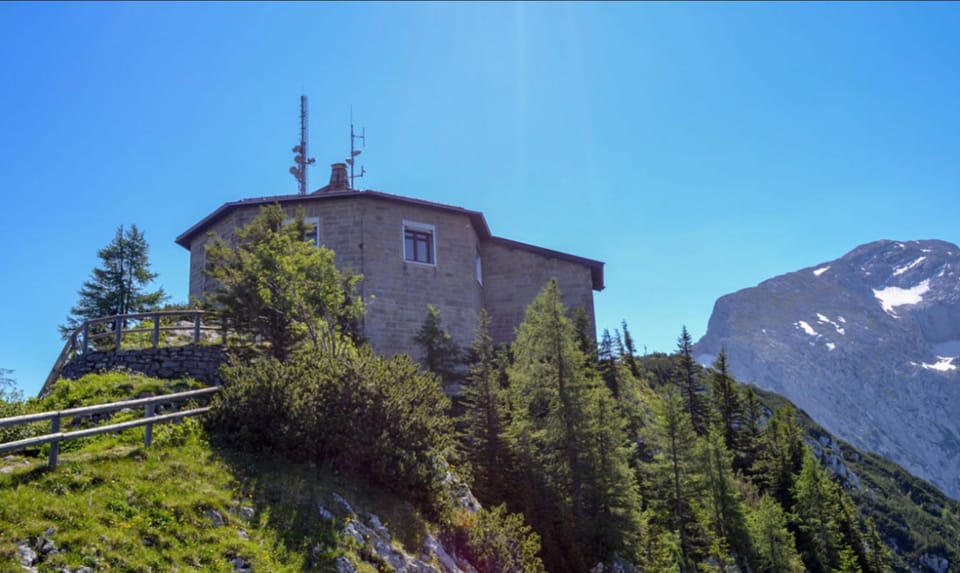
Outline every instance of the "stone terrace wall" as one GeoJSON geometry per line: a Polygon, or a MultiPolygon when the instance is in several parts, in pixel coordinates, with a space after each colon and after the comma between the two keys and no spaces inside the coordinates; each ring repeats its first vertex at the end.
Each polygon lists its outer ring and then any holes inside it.
{"type": "Polygon", "coordinates": [[[110,371],[119,368],[142,373],[148,376],[165,379],[185,378],[189,377],[210,384],[221,384],[218,372],[221,365],[227,361],[228,351],[222,346],[188,345],[184,346],[102,352],[91,352],[74,358],[63,369],[60,377],[75,380],[89,373],[110,371]]]}

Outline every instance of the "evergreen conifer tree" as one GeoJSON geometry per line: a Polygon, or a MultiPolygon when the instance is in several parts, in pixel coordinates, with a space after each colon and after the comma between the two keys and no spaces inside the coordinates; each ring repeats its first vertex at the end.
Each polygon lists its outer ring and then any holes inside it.
{"type": "Polygon", "coordinates": [[[423,323],[413,339],[423,349],[423,366],[428,370],[438,375],[444,385],[449,384],[457,380],[460,376],[459,367],[462,363],[460,349],[448,332],[444,329],[439,311],[432,305],[428,305],[427,314],[423,323]]]}
{"type": "Polygon", "coordinates": [[[636,378],[640,378],[641,374],[636,357],[636,350],[634,341],[629,331],[628,326],[625,320],[622,320],[621,324],[623,331],[623,358],[632,375],[636,378]]]}
{"type": "Polygon", "coordinates": [[[742,501],[739,496],[732,470],[732,455],[726,447],[722,432],[715,427],[699,442],[700,472],[704,479],[705,501],[704,521],[714,538],[721,543],[715,543],[714,558],[722,562],[727,555],[727,550],[732,550],[742,566],[746,563],[751,550],[749,535],[747,531],[742,501]]]}
{"type": "MultiPolygon", "coordinates": [[[[156,273],[151,272],[148,257],[149,248],[145,238],[135,224],[125,231],[123,226],[118,227],[114,239],[105,247],[97,252],[103,266],[94,268],[88,280],[84,282],[79,292],[79,300],[71,310],[65,325],[60,326],[61,334],[66,338],[85,320],[109,316],[150,311],[158,307],[167,297],[162,288],[148,292],[145,287],[157,277],[156,273]]],[[[111,330],[119,325],[110,324],[111,330]]]]}
{"type": "Polygon", "coordinates": [[[552,279],[528,308],[513,345],[514,362],[509,371],[509,396],[511,407],[509,430],[511,444],[522,464],[536,474],[518,481],[537,498],[523,501],[533,511],[528,516],[543,539],[545,563],[550,571],[583,571],[588,563],[608,557],[608,553],[630,548],[638,530],[636,485],[628,463],[629,452],[623,430],[623,421],[609,392],[600,380],[594,367],[588,367],[578,346],[574,325],[566,316],[556,282],[552,279]]]}
{"type": "Polygon", "coordinates": [[[763,495],[760,500],[757,508],[750,512],[748,519],[748,525],[755,551],[753,571],[757,573],[803,573],[804,566],[795,547],[794,537],[787,528],[787,518],[782,508],[773,497],[763,495]]]}
{"type": "Polygon", "coordinates": [[[507,496],[503,471],[509,466],[507,446],[504,441],[506,406],[504,391],[500,386],[500,371],[489,330],[489,316],[484,309],[480,315],[473,347],[473,361],[467,378],[468,383],[464,390],[466,455],[472,465],[474,481],[472,487],[474,494],[486,504],[503,501],[507,496]]]}
{"type": "Polygon", "coordinates": [[[679,543],[679,560],[676,565],[680,573],[693,572],[700,555],[701,536],[696,515],[697,505],[702,497],[702,490],[697,482],[698,462],[694,452],[697,439],[684,402],[676,389],[669,389],[662,399],[653,401],[654,421],[648,428],[648,439],[655,452],[654,459],[648,469],[652,474],[651,479],[658,487],[658,495],[652,500],[667,530],[676,532],[679,543]]]}
{"type": "Polygon", "coordinates": [[[832,484],[823,469],[810,451],[806,449],[802,459],[802,467],[794,486],[794,496],[796,500],[793,510],[798,519],[800,533],[798,544],[808,568],[815,573],[828,573],[839,564],[840,538],[836,517],[839,509],[834,502],[832,484]]]}
{"type": "Polygon", "coordinates": [[[741,428],[743,428],[743,415],[739,392],[730,373],[725,352],[722,348],[710,372],[710,400],[713,418],[721,430],[726,448],[732,451],[741,451],[741,428]]]}
{"type": "Polygon", "coordinates": [[[684,325],[681,334],[677,341],[676,367],[675,380],[683,395],[690,418],[694,429],[698,435],[704,435],[707,431],[709,420],[709,411],[705,397],[706,390],[700,376],[700,368],[693,357],[693,341],[684,325]]]}

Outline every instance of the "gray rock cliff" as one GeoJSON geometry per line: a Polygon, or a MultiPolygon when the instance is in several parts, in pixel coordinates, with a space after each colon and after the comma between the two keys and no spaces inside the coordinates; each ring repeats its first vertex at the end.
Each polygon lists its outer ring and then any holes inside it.
{"type": "Polygon", "coordinates": [[[930,240],[905,242],[879,241],[863,245],[838,259],[764,281],[760,285],[721,297],[716,303],[705,335],[696,345],[697,360],[708,365],[723,347],[736,378],[785,395],[831,432],[855,446],[878,453],[937,486],[953,498],[960,498],[960,247],[947,242],[930,240]]]}

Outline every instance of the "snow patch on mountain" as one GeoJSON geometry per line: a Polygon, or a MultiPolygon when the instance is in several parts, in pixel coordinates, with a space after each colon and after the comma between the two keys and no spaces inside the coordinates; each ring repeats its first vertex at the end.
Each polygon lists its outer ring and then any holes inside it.
{"type": "MultiPolygon", "coordinates": [[[[816,314],[819,322],[828,324],[834,327],[834,328],[838,334],[843,335],[845,334],[845,329],[836,322],[831,320],[823,314],[818,312],[816,314]]],[[[839,320],[845,322],[844,317],[838,317],[839,320]]]]}
{"type": "Polygon", "coordinates": [[[873,294],[880,302],[885,312],[894,317],[899,317],[894,310],[895,307],[919,304],[923,299],[923,295],[930,290],[928,278],[908,290],[898,287],[890,286],[879,290],[873,289],[873,294]]]}
{"type": "Polygon", "coordinates": [[[821,335],[806,322],[801,320],[793,324],[801,329],[809,335],[811,336],[818,337],[821,335]]]}
{"type": "Polygon", "coordinates": [[[813,274],[818,277],[829,270],[830,269],[830,265],[829,265],[813,270],[813,274]]]}
{"type": "Polygon", "coordinates": [[[908,264],[903,266],[897,267],[894,271],[893,276],[899,276],[911,270],[921,263],[922,261],[926,260],[926,256],[922,256],[908,264]]]}
{"type": "Polygon", "coordinates": [[[942,372],[946,372],[956,370],[958,366],[952,365],[953,357],[937,356],[938,361],[933,364],[922,363],[921,366],[925,369],[934,370],[942,372]]]}

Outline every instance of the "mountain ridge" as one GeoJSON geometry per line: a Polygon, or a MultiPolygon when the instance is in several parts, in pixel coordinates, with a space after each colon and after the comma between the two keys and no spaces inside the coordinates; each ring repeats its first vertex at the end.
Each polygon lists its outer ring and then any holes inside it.
{"type": "Polygon", "coordinates": [[[721,349],[725,350],[735,377],[787,396],[832,433],[856,446],[885,456],[932,483],[954,498],[960,497],[960,424],[949,408],[960,400],[960,246],[941,240],[907,241],[880,240],[860,245],[839,258],[771,278],[718,299],[703,338],[696,344],[697,359],[708,364],[721,349]]]}

